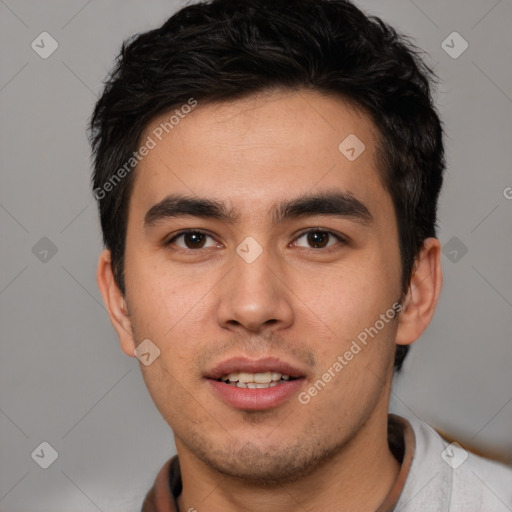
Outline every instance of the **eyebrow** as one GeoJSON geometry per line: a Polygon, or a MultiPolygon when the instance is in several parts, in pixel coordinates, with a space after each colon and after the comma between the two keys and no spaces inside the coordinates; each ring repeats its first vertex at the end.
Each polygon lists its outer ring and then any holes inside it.
{"type": "MultiPolygon", "coordinates": [[[[280,203],[274,204],[270,211],[273,223],[277,225],[287,220],[316,215],[324,215],[350,219],[365,225],[369,225],[373,222],[373,218],[367,206],[351,194],[343,192],[326,192],[314,194],[308,194],[280,203]]],[[[144,228],[149,229],[160,221],[170,218],[177,218],[185,216],[190,216],[208,219],[213,219],[230,224],[236,224],[241,215],[221,201],[193,196],[175,194],[168,196],[150,208],[145,215],[144,222],[144,228]]]]}

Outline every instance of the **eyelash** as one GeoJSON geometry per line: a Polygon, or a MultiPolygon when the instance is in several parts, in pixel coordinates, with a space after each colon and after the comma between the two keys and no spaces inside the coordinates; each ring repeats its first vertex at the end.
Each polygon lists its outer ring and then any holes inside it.
{"type": "MultiPolygon", "coordinates": [[[[297,240],[310,233],[324,233],[334,237],[343,245],[347,245],[348,241],[342,236],[331,231],[316,228],[314,229],[309,229],[298,234],[295,240],[297,240]]],[[[213,238],[210,234],[199,229],[189,229],[181,231],[163,244],[168,247],[180,237],[187,234],[201,234],[213,238]]],[[[302,248],[308,251],[330,253],[339,250],[339,244],[337,244],[324,248],[302,248]]],[[[197,252],[205,248],[193,249],[188,249],[178,248],[178,250],[197,252]]]]}

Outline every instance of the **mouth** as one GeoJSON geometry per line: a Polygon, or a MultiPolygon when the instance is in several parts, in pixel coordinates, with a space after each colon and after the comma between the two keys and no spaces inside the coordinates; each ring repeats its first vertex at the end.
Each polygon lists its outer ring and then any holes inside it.
{"type": "Polygon", "coordinates": [[[234,372],[227,375],[223,375],[218,381],[237,388],[248,389],[264,389],[277,386],[290,381],[297,380],[289,375],[274,371],[268,371],[266,372],[255,373],[241,372],[234,372]]]}
{"type": "Polygon", "coordinates": [[[305,381],[305,372],[298,367],[274,358],[268,358],[256,360],[251,360],[244,358],[234,358],[221,363],[205,375],[208,384],[216,397],[231,407],[240,410],[266,410],[277,407],[288,400],[299,391],[305,381]]]}

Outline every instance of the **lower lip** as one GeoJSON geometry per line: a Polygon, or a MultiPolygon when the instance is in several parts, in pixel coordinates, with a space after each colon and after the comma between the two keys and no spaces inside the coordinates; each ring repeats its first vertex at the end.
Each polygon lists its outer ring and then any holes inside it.
{"type": "Polygon", "coordinates": [[[288,400],[291,396],[298,392],[302,385],[304,379],[300,378],[284,382],[272,387],[255,389],[241,388],[211,379],[207,379],[214,391],[225,403],[235,408],[245,410],[264,410],[274,408],[288,400]]]}

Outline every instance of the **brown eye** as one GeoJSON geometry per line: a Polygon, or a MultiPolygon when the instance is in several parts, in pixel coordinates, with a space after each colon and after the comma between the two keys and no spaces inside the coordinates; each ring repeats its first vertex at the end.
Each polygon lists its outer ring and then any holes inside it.
{"type": "Polygon", "coordinates": [[[206,236],[201,233],[187,233],[182,236],[186,247],[192,249],[202,248],[204,244],[206,236]]]}
{"type": "Polygon", "coordinates": [[[311,232],[307,234],[307,239],[308,243],[312,245],[315,248],[322,248],[326,246],[329,240],[329,236],[327,233],[323,232],[311,232]]]}
{"type": "Polygon", "coordinates": [[[182,249],[195,250],[215,246],[215,241],[208,246],[205,245],[207,239],[212,238],[211,236],[199,231],[184,231],[175,236],[167,242],[166,246],[167,245],[175,244],[178,247],[182,249]]]}
{"type": "Polygon", "coordinates": [[[329,231],[317,230],[311,230],[304,233],[297,238],[297,242],[298,240],[305,239],[307,245],[305,246],[297,243],[298,246],[309,248],[318,249],[322,249],[330,247],[338,242],[343,242],[342,238],[329,231]]]}

